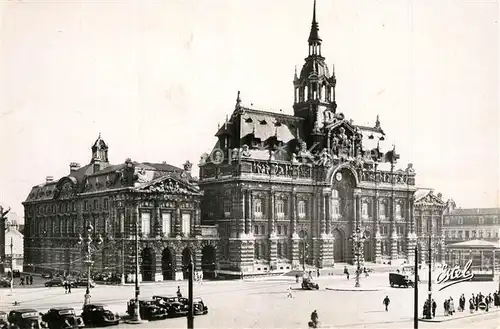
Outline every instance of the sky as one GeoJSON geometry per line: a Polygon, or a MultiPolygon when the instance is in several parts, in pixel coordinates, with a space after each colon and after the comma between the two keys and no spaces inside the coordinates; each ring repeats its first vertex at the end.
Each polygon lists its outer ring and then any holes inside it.
{"type": "MultiPolygon", "coordinates": [[[[165,162],[179,166],[187,160],[197,164],[202,153],[211,151],[217,127],[234,108],[238,89],[244,103],[263,109],[292,113],[294,67],[300,68],[307,54],[307,42],[312,16],[312,0],[170,0],[166,1],[132,0],[2,0],[0,10],[0,136],[2,151],[0,166],[0,202],[23,214],[22,203],[33,186],[43,182],[46,176],[60,177],[69,174],[69,162],[89,163],[91,154],[90,148],[100,132],[109,146],[109,158],[112,163],[122,163],[127,157],[136,161],[165,162]]],[[[388,138],[401,155],[398,165],[404,169],[409,162],[414,164],[418,186],[433,188],[462,207],[500,207],[499,62],[498,1],[420,0],[317,0],[317,18],[323,43],[322,52],[331,68],[334,64],[337,79],[336,98],[339,110],[358,124],[374,124],[377,113],[388,138]]]]}

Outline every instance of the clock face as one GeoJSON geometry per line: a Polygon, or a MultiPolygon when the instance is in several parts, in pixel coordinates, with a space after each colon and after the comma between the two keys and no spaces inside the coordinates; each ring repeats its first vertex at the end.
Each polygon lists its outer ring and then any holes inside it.
{"type": "Polygon", "coordinates": [[[341,181],[342,179],[342,174],[339,172],[337,172],[335,176],[337,181],[341,181]]]}

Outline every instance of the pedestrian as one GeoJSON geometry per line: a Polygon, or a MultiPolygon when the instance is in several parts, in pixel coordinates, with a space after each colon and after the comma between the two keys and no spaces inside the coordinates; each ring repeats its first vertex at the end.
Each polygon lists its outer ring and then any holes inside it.
{"type": "Polygon", "coordinates": [[[182,294],[180,290],[180,286],[178,286],[177,291],[176,295],[177,293],[177,297],[182,297],[182,294]]]}
{"type": "Polygon", "coordinates": [[[33,285],[33,277],[34,276],[30,275],[30,285],[33,285]]]}
{"type": "Polygon", "coordinates": [[[24,286],[24,277],[21,277],[20,280],[20,285],[23,286],[24,286]]]}
{"type": "Polygon", "coordinates": [[[464,294],[462,294],[459,300],[459,311],[463,312],[465,308],[465,302],[466,302],[464,294]]]}
{"type": "Polygon", "coordinates": [[[68,284],[65,280],[63,283],[63,285],[65,290],[65,294],[69,293],[68,292],[68,284]]]}
{"type": "Polygon", "coordinates": [[[67,283],[68,287],[68,293],[71,294],[71,282],[69,282],[67,283]]]}
{"type": "Polygon", "coordinates": [[[299,276],[297,273],[295,277],[296,279],[296,283],[299,283],[299,276]]]}
{"type": "Polygon", "coordinates": [[[389,297],[386,294],[386,296],[383,300],[383,305],[385,305],[385,311],[388,311],[388,308],[390,301],[389,297]]]}
{"type": "Polygon", "coordinates": [[[320,275],[320,271],[321,270],[317,269],[317,277],[321,276],[320,275]]]}
{"type": "Polygon", "coordinates": [[[318,326],[319,318],[318,314],[316,310],[314,310],[311,314],[311,321],[309,323],[309,327],[312,328],[317,328],[318,326]]]}
{"type": "Polygon", "coordinates": [[[475,308],[474,300],[475,299],[471,298],[470,297],[469,304],[470,313],[473,313],[475,308]]]}
{"type": "Polygon", "coordinates": [[[444,310],[444,316],[448,316],[449,314],[449,301],[446,299],[445,299],[443,304],[444,310]]]}
{"type": "Polygon", "coordinates": [[[436,308],[437,308],[437,304],[433,298],[432,301],[432,318],[435,318],[436,308]]]}
{"type": "Polygon", "coordinates": [[[450,295],[449,302],[449,309],[450,315],[453,315],[455,312],[454,301],[452,297],[450,295]]]}
{"type": "Polygon", "coordinates": [[[289,298],[293,298],[293,296],[291,290],[293,288],[289,287],[287,290],[288,294],[287,292],[287,297],[289,298]]]}

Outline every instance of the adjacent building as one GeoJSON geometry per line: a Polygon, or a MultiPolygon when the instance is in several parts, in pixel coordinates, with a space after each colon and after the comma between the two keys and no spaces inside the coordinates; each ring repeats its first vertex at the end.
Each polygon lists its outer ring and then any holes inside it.
{"type": "Polygon", "coordinates": [[[328,67],[322,51],[322,41],[314,7],[312,23],[307,45],[308,52],[302,69],[295,73],[291,95],[294,101],[292,114],[269,112],[243,105],[239,91],[234,110],[216,133],[217,141],[211,152],[201,158],[199,186],[204,193],[202,205],[202,222],[217,225],[220,241],[218,260],[221,271],[234,271],[249,274],[302,267],[303,263],[320,268],[333,266],[336,262],[354,262],[352,234],[358,227],[365,236],[363,255],[366,261],[375,262],[405,260],[412,257],[416,240],[415,193],[415,171],[411,163],[402,169],[397,167],[399,156],[394,145],[389,145],[379,117],[371,126],[357,125],[343,113],[337,103],[335,90],[337,82],[334,67],[328,67]]]}
{"type": "Polygon", "coordinates": [[[14,218],[19,217],[13,212],[8,214],[6,224],[5,223],[6,228],[4,232],[4,237],[5,243],[4,248],[5,252],[4,259],[4,268],[5,272],[10,272],[11,269],[21,271],[23,271],[24,247],[24,239],[23,235],[20,231],[20,223],[14,218]]]}
{"type": "Polygon", "coordinates": [[[25,221],[24,261],[28,271],[79,272],[85,269],[83,261],[87,255],[85,248],[77,243],[91,238],[91,255],[94,262],[93,271],[119,273],[132,280],[135,272],[135,238],[138,234],[142,280],[153,281],[168,279],[182,279],[187,269],[186,265],[192,256],[197,271],[202,270],[202,262],[209,268],[214,268],[216,251],[216,228],[201,226],[200,202],[202,194],[191,174],[191,164],[187,162],[180,168],[164,163],[137,162],[127,159],[124,163],[113,165],[108,162],[108,146],[100,135],[91,148],[91,162],[83,167],[76,163],[70,163],[68,175],[57,179],[48,176],[45,182],[33,187],[24,203],[25,221]],[[101,246],[95,243],[102,239],[101,246]]]}

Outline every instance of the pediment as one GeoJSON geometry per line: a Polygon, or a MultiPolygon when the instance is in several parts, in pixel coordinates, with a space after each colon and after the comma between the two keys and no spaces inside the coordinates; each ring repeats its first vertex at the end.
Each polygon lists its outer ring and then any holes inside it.
{"type": "Polygon", "coordinates": [[[190,183],[176,178],[171,176],[164,176],[136,187],[136,190],[146,192],[153,192],[174,194],[189,195],[202,195],[197,185],[190,184],[190,183]]]}
{"type": "Polygon", "coordinates": [[[325,127],[326,130],[330,130],[332,133],[336,133],[340,131],[340,128],[344,128],[345,132],[349,135],[353,135],[356,131],[356,127],[347,120],[343,119],[329,124],[325,127]]]}
{"type": "Polygon", "coordinates": [[[417,204],[432,205],[441,206],[445,206],[445,202],[431,192],[429,192],[424,196],[417,200],[415,200],[417,204]]]}

